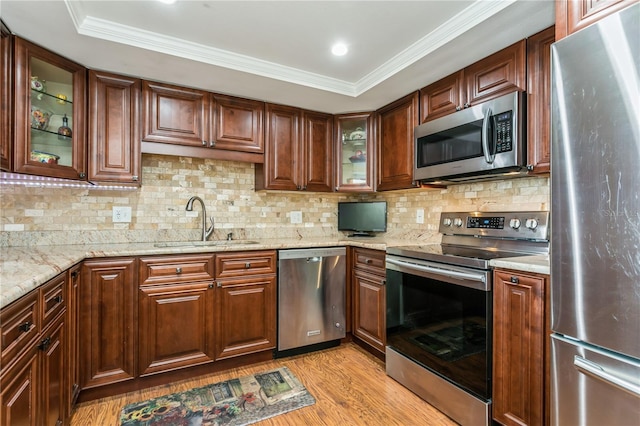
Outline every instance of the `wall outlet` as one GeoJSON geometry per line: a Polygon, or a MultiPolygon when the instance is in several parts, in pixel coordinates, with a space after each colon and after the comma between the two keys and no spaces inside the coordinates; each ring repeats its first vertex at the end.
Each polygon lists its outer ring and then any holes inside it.
{"type": "Polygon", "coordinates": [[[423,224],[424,222],[424,209],[417,209],[416,214],[416,223],[419,224],[423,224]]]}
{"type": "Polygon", "coordinates": [[[131,222],[131,207],[127,206],[113,206],[112,213],[112,219],[114,223],[119,222],[131,222]]]}
{"type": "Polygon", "coordinates": [[[291,211],[290,214],[290,222],[293,224],[298,224],[302,223],[302,212],[300,211],[291,211]]]}

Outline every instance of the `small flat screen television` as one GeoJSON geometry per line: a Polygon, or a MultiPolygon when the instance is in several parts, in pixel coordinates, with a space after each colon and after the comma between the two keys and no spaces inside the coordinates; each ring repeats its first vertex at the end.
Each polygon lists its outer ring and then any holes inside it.
{"type": "Polygon", "coordinates": [[[387,205],[386,201],[378,201],[374,202],[338,202],[338,230],[343,231],[350,231],[353,233],[348,236],[374,236],[376,232],[385,232],[387,223],[387,205]]]}

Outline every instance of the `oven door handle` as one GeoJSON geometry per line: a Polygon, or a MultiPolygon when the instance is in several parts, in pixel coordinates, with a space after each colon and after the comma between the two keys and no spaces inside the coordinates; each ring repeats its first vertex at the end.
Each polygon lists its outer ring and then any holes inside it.
{"type": "Polygon", "coordinates": [[[438,268],[425,265],[421,265],[387,257],[386,262],[390,264],[405,268],[408,270],[415,270],[430,274],[452,278],[483,283],[485,285],[487,284],[486,275],[481,273],[464,272],[445,269],[438,268]]]}

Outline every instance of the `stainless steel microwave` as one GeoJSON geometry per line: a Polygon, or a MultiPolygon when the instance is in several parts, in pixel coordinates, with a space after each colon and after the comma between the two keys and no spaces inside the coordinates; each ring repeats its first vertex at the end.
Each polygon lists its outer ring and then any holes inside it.
{"type": "Polygon", "coordinates": [[[432,182],[453,183],[519,175],[526,173],[526,161],[525,92],[514,92],[425,123],[416,127],[414,131],[415,147],[414,180],[427,183],[432,182]]]}

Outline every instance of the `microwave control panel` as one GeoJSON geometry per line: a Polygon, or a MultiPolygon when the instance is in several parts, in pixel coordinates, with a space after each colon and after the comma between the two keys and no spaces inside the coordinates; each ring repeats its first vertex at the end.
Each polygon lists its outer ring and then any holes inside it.
{"type": "Polygon", "coordinates": [[[496,153],[507,152],[513,150],[512,137],[513,125],[512,114],[512,110],[507,112],[501,113],[493,116],[495,125],[496,153]]]}

